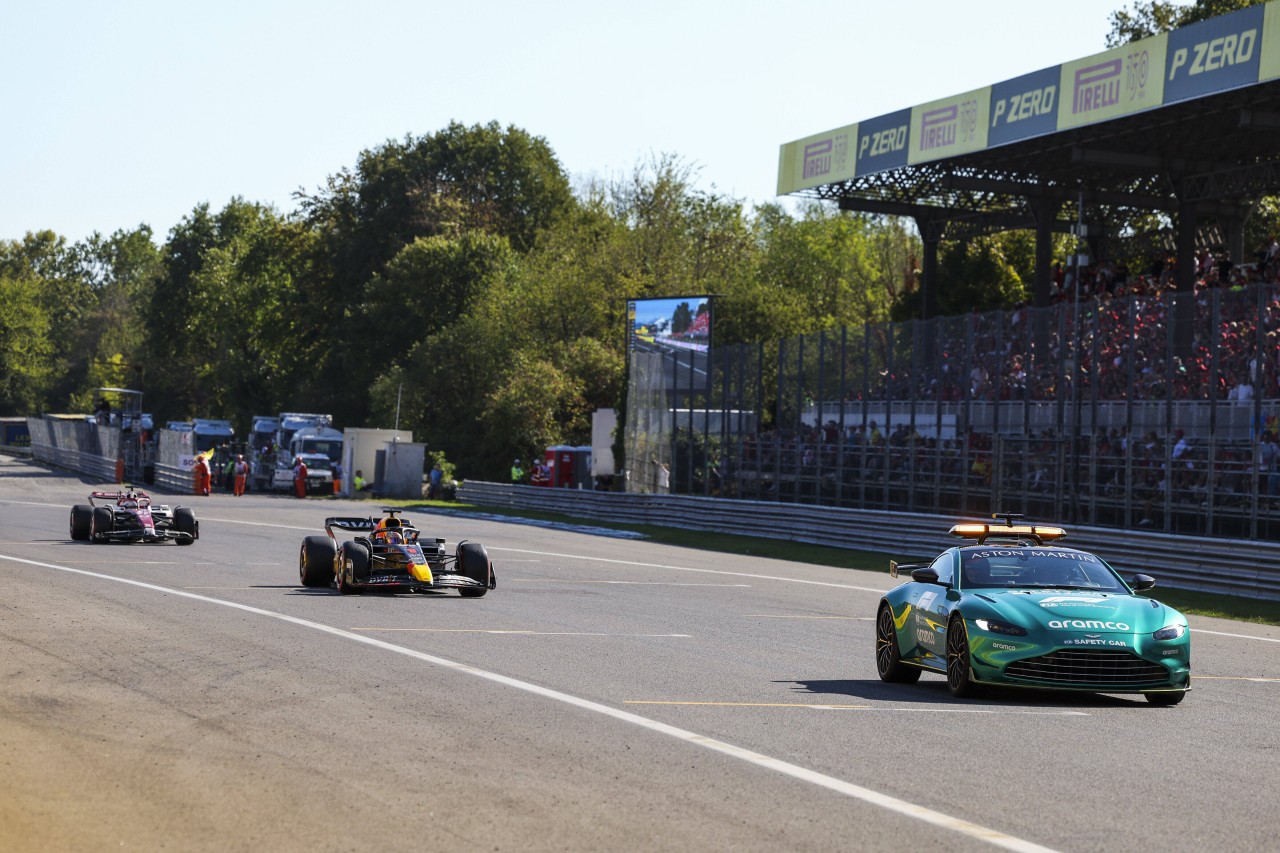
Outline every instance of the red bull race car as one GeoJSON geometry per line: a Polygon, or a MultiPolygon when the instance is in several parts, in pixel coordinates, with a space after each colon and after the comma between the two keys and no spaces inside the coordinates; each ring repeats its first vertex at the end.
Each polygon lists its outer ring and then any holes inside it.
{"type": "Polygon", "coordinates": [[[189,545],[199,538],[199,525],[192,509],[180,506],[172,509],[167,505],[155,504],[146,492],[127,487],[125,491],[95,491],[89,495],[90,504],[73,505],[70,515],[70,536],[74,540],[98,544],[112,542],[134,542],[153,543],[173,541],[180,545],[189,545]]]}
{"type": "Polygon", "coordinates": [[[335,587],[344,595],[368,590],[383,590],[399,592],[422,592],[456,589],[462,597],[479,598],[496,587],[496,578],[486,549],[478,543],[465,541],[458,544],[453,555],[446,554],[445,539],[425,536],[395,508],[383,508],[385,518],[331,517],[325,520],[326,535],[305,536],[299,554],[299,574],[302,585],[309,587],[335,587]],[[339,542],[335,530],[355,534],[354,538],[339,542]]]}

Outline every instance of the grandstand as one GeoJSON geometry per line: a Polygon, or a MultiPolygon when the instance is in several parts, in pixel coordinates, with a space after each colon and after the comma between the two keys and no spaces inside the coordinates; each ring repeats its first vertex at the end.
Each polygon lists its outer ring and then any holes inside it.
{"type": "Polygon", "coordinates": [[[913,217],[924,242],[922,317],[912,322],[833,330],[767,345],[715,348],[708,375],[672,392],[677,407],[723,410],[719,430],[671,420],[672,491],[752,499],[954,514],[1010,511],[1085,524],[1257,539],[1280,539],[1280,243],[1244,246],[1244,223],[1260,197],[1280,192],[1280,160],[1274,159],[1280,120],[1280,2],[1271,2],[986,87],[786,143],[780,151],[778,192],[834,201],[846,210],[913,217]],[[1031,305],[949,319],[934,314],[938,243],[1012,228],[1036,232],[1037,262],[1031,305]],[[1128,257],[1122,224],[1147,211],[1175,222],[1174,240],[1141,271],[1107,259],[1128,257]],[[1054,266],[1050,245],[1054,232],[1078,233],[1090,249],[1070,273],[1054,266]],[[729,412],[761,412],[759,431],[731,428],[729,412]]]}
{"type": "Polygon", "coordinates": [[[999,83],[786,143],[780,153],[778,192],[836,201],[842,209],[913,217],[923,240],[923,317],[933,316],[938,242],[1002,230],[1033,229],[1037,238],[1037,268],[1032,290],[1034,307],[1050,305],[1053,279],[1052,234],[1086,230],[1092,258],[1119,257],[1120,228],[1137,212],[1158,212],[1176,222],[1174,285],[1185,294],[1195,288],[1196,249],[1210,243],[1203,234],[1218,233],[1226,253],[1237,263],[1245,262],[1244,224],[1259,196],[1280,191],[1280,162],[1274,158],[1280,118],[1280,2],[1273,1],[999,83]]]}

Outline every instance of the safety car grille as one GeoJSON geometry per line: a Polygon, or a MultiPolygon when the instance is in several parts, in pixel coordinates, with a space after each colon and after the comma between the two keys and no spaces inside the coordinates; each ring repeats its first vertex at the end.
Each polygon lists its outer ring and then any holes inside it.
{"type": "Polygon", "coordinates": [[[1112,685],[1157,685],[1167,683],[1169,676],[1168,671],[1158,664],[1147,661],[1128,651],[1112,650],[1072,650],[1056,651],[1042,656],[1017,661],[1008,665],[1005,671],[1006,676],[1048,684],[1079,684],[1103,686],[1112,685]]]}

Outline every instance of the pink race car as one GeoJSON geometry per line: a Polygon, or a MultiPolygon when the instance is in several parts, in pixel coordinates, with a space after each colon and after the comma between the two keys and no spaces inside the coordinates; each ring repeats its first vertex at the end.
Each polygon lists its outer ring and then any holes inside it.
{"type": "Polygon", "coordinates": [[[107,492],[95,491],[89,497],[90,503],[72,506],[70,517],[70,535],[73,540],[87,540],[93,543],[120,542],[138,542],[151,543],[173,541],[180,545],[189,545],[199,538],[199,526],[192,509],[180,506],[172,509],[167,505],[154,505],[148,493],[128,487],[126,491],[107,492]],[[114,505],[98,505],[95,501],[114,502],[114,505]]]}

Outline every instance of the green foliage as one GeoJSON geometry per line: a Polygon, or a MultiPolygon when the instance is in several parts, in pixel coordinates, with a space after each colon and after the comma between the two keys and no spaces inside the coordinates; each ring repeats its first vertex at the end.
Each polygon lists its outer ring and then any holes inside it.
{"type": "Polygon", "coordinates": [[[452,480],[456,479],[456,465],[452,462],[448,460],[443,450],[438,450],[434,451],[429,448],[427,448],[425,464],[429,470],[438,464],[441,466],[442,476],[442,482],[446,484],[452,480]]]}
{"type": "Polygon", "coordinates": [[[501,286],[515,269],[516,259],[506,239],[479,232],[468,232],[456,238],[439,236],[417,239],[403,248],[390,262],[383,273],[375,275],[368,286],[364,303],[358,307],[352,340],[345,342],[353,349],[347,367],[356,369],[360,363],[369,370],[370,379],[389,364],[403,360],[415,342],[435,334],[458,320],[491,287],[501,286]]]}
{"type": "Polygon", "coordinates": [[[878,266],[883,259],[894,263],[891,233],[895,226],[876,218],[838,212],[824,205],[810,205],[798,221],[773,205],[757,209],[755,241],[761,248],[753,275],[732,282],[717,320],[717,339],[720,344],[774,339],[841,325],[878,321],[887,317],[894,285],[903,270],[878,266]]]}
{"type": "Polygon", "coordinates": [[[172,230],[165,254],[165,270],[145,313],[149,333],[147,391],[159,398],[155,409],[161,419],[222,416],[244,423],[255,413],[276,411],[292,402],[291,390],[314,364],[327,339],[313,332],[330,324],[336,307],[299,304],[294,286],[289,229],[270,208],[235,199],[215,216],[202,204],[172,230]]]}
{"type": "MultiPolygon", "coordinates": [[[[937,313],[944,316],[1006,308],[1029,299],[1029,293],[1018,272],[1005,255],[1006,234],[995,237],[982,237],[969,241],[945,244],[940,251],[937,288],[937,313]]],[[[919,292],[915,290],[895,306],[894,320],[906,320],[920,317],[919,292]]]]}
{"type": "MultiPolygon", "coordinates": [[[[1262,251],[1274,239],[1280,238],[1280,196],[1267,196],[1259,199],[1252,216],[1247,220],[1245,230],[1245,253],[1262,251]]],[[[1247,262],[1257,258],[1247,256],[1243,259],[1247,262]]]]}
{"type": "Polygon", "coordinates": [[[71,411],[83,411],[91,408],[99,386],[139,388],[144,384],[144,348],[146,335],[142,312],[153,296],[156,282],[163,274],[163,263],[159,248],[153,243],[151,229],[144,225],[133,231],[118,231],[106,238],[96,233],[72,248],[82,278],[87,284],[93,300],[78,331],[77,350],[89,356],[87,375],[83,384],[71,397],[71,411]]]}
{"type": "Polygon", "coordinates": [[[73,394],[85,385],[88,365],[83,344],[84,333],[97,301],[87,282],[79,274],[75,255],[65,239],[48,230],[27,234],[22,241],[0,243],[0,274],[35,282],[39,308],[49,326],[48,340],[49,348],[46,355],[47,383],[41,386],[46,407],[52,411],[65,410],[73,394]]]}
{"type": "Polygon", "coordinates": [[[548,361],[518,354],[510,370],[490,392],[485,402],[483,421],[485,445],[493,449],[502,458],[535,454],[547,446],[577,439],[580,444],[584,437],[589,438],[590,412],[583,397],[581,383],[577,378],[548,361]]]}
{"type": "Polygon", "coordinates": [[[41,304],[40,281],[33,276],[17,277],[8,272],[0,272],[0,415],[6,416],[35,414],[42,408],[52,380],[51,359],[54,353],[48,314],[41,304]]]}
{"type": "Polygon", "coordinates": [[[1106,48],[1113,48],[1135,41],[1265,2],[1265,0],[1197,0],[1189,4],[1169,2],[1165,0],[1147,0],[1147,2],[1134,2],[1131,8],[1123,8],[1112,13],[1110,19],[1111,29],[1106,38],[1106,48]]]}

